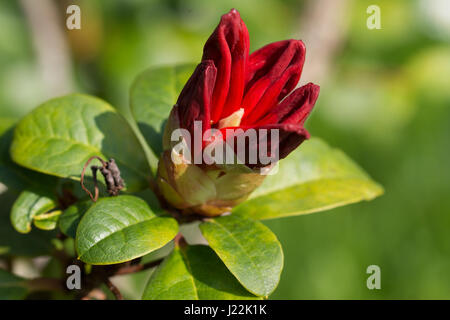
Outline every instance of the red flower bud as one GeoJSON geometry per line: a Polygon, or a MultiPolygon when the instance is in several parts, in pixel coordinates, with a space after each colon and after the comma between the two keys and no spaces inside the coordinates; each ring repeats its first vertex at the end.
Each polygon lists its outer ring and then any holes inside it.
{"type": "MultiPolygon", "coordinates": [[[[259,159],[256,163],[248,156],[252,151],[259,155],[262,148],[278,155],[278,159],[284,158],[305,140],[309,138],[309,134],[303,126],[318,97],[320,87],[311,83],[294,90],[300,78],[305,58],[305,46],[301,40],[286,40],[269,44],[249,55],[249,38],[247,29],[238,12],[234,9],[222,16],[220,23],[205,44],[202,61],[197,67],[182,91],[167,123],[164,135],[164,156],[161,160],[158,173],[160,189],[168,202],[185,212],[194,212],[206,215],[216,215],[230,210],[230,208],[245,200],[248,196],[263,180],[256,169],[268,165],[259,159]],[[235,168],[215,162],[211,165],[203,163],[189,163],[184,154],[176,156],[183,161],[177,163],[171,162],[173,142],[169,140],[172,131],[178,128],[187,129],[191,136],[196,136],[194,121],[200,121],[202,127],[200,144],[189,149],[194,159],[198,154],[198,148],[202,151],[213,145],[212,141],[203,141],[203,133],[209,129],[218,129],[224,140],[228,142],[256,131],[256,142],[244,139],[245,159],[241,159],[245,165],[235,168]],[[234,133],[226,129],[235,129],[234,133]]],[[[236,143],[233,147],[235,156],[239,154],[236,143]]],[[[213,139],[221,135],[214,132],[213,139]]]]}
{"type": "MultiPolygon", "coordinates": [[[[304,122],[311,111],[318,97],[319,87],[313,84],[309,84],[290,93],[296,86],[300,78],[305,58],[305,46],[301,40],[288,40],[272,43],[265,46],[248,56],[249,38],[247,29],[238,12],[233,8],[229,13],[223,15],[219,24],[204,46],[203,61],[212,60],[217,69],[217,75],[213,93],[210,115],[211,124],[213,128],[220,128],[224,135],[227,127],[238,127],[244,130],[251,128],[255,129],[263,128],[280,130],[280,159],[284,158],[302,142],[310,136],[303,126],[304,122]],[[240,114],[240,121],[223,121],[243,108],[243,115],[240,114]]],[[[206,131],[209,125],[202,128],[206,131]]]]}

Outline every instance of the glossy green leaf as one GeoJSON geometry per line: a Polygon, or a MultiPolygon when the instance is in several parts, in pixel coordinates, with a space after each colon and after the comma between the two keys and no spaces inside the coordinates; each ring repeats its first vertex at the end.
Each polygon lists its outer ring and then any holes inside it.
{"type": "Polygon", "coordinates": [[[27,169],[18,165],[11,160],[10,153],[10,148],[13,137],[14,125],[15,121],[10,119],[0,119],[0,182],[4,184],[9,188],[18,191],[31,188],[42,191],[43,190],[51,190],[56,184],[56,178],[27,169]]]}
{"type": "Polygon", "coordinates": [[[156,156],[153,160],[152,167],[157,168],[157,159],[162,151],[162,138],[165,122],[182,89],[195,68],[194,64],[185,64],[187,65],[154,67],[147,70],[137,77],[131,89],[130,97],[131,109],[133,115],[146,141],[156,156]]]}
{"type": "Polygon", "coordinates": [[[246,291],[226,268],[214,252],[209,247],[201,245],[196,246],[188,246],[183,248],[175,247],[174,251],[169,255],[152,275],[143,294],[143,299],[148,300],[221,300],[246,299],[258,299],[246,291]]]}
{"type": "Polygon", "coordinates": [[[25,298],[28,293],[28,290],[26,286],[26,280],[10,273],[4,270],[0,269],[0,300],[20,300],[25,298]]]}
{"type": "MultiPolygon", "coordinates": [[[[78,225],[82,217],[93,204],[93,202],[89,199],[87,200],[78,202],[65,210],[59,219],[59,222],[58,222],[60,230],[66,235],[72,238],[75,238],[78,225]]],[[[145,200],[150,207],[153,212],[157,215],[162,215],[163,211],[161,208],[157,198],[153,192],[149,189],[145,189],[132,195],[135,195],[145,200]]]]}
{"type": "Polygon", "coordinates": [[[2,135],[9,129],[13,126],[16,121],[15,119],[11,118],[5,118],[1,117],[0,120],[0,136],[2,135]]]}
{"type": "MultiPolygon", "coordinates": [[[[107,103],[99,99],[85,95],[76,94],[53,99],[41,105],[21,120],[16,127],[11,148],[12,159],[17,163],[30,169],[60,177],[70,178],[78,180],[85,163],[91,156],[99,156],[105,159],[114,158],[120,169],[128,190],[133,191],[147,187],[150,175],[149,167],[144,153],[137,138],[124,118],[120,115],[107,103]]],[[[91,174],[89,169],[87,175],[91,174]]]]}
{"type": "Polygon", "coordinates": [[[48,254],[51,249],[51,245],[50,241],[54,236],[53,232],[43,231],[35,229],[30,232],[31,233],[24,234],[17,232],[13,227],[11,223],[10,214],[11,208],[18,195],[11,191],[7,191],[0,194],[0,254],[31,257],[48,254]]]}
{"type": "Polygon", "coordinates": [[[157,216],[150,208],[145,201],[135,196],[124,195],[120,196],[100,199],[97,203],[91,206],[79,223],[76,234],[76,246],[79,258],[86,263],[99,265],[119,263],[139,257],[160,248],[174,238],[178,231],[178,225],[175,219],[168,217],[157,216]]]}
{"type": "Polygon", "coordinates": [[[42,230],[51,230],[55,229],[58,223],[59,218],[63,211],[57,210],[47,213],[41,214],[34,216],[33,222],[36,227],[42,230]]]}
{"type": "Polygon", "coordinates": [[[261,296],[266,297],[273,292],[278,284],[283,266],[283,254],[281,245],[275,235],[264,225],[260,222],[247,218],[239,216],[230,215],[214,219],[210,219],[200,225],[200,230],[210,246],[217,254],[231,272],[246,289],[255,294],[261,296]]]}
{"type": "Polygon", "coordinates": [[[42,213],[45,213],[58,206],[57,200],[53,197],[48,195],[41,194],[31,191],[26,190],[21,193],[15,202],[12,208],[11,213],[11,222],[14,227],[18,232],[23,233],[27,233],[31,231],[31,224],[35,216],[42,213]]]}
{"type": "Polygon", "coordinates": [[[66,235],[72,238],[76,238],[76,231],[79,223],[81,219],[88,209],[92,206],[93,202],[89,198],[89,200],[79,202],[71,206],[65,210],[60,217],[58,222],[60,230],[66,235]]]}
{"type": "Polygon", "coordinates": [[[304,143],[287,157],[279,162],[279,169],[277,173],[268,176],[260,187],[252,194],[248,200],[235,208],[232,213],[245,215],[257,219],[269,219],[311,213],[330,209],[340,206],[365,200],[371,200],[383,193],[383,188],[369,177],[363,170],[341,151],[330,147],[318,138],[314,138],[304,143]]]}

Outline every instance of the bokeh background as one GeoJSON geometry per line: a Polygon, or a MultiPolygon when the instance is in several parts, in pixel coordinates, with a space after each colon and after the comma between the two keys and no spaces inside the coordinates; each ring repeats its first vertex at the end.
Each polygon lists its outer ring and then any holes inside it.
{"type": "MultiPolygon", "coordinates": [[[[249,28],[252,51],[270,42],[291,38],[303,39],[308,50],[301,83],[314,82],[321,85],[321,93],[314,112],[306,125],[312,135],[322,137],[332,145],[345,151],[385,187],[386,194],[372,202],[361,203],[320,213],[265,222],[279,237],[285,252],[285,266],[279,286],[272,299],[450,299],[450,2],[446,0],[244,0],[178,0],[80,1],[23,0],[0,2],[0,119],[17,119],[49,98],[76,91],[101,96],[128,116],[128,92],[133,79],[151,65],[200,61],[203,44],[218,22],[221,15],[231,8],[237,8],[249,28]],[[66,30],[66,7],[77,3],[81,8],[81,30],[66,30]],[[381,267],[381,290],[368,290],[366,268],[373,263],[381,267]],[[366,25],[368,6],[374,4],[381,8],[381,29],[369,30],[366,25]]],[[[31,278],[40,272],[52,275],[52,264],[44,258],[26,260],[28,242],[18,234],[15,247],[7,250],[15,256],[13,269],[18,274],[31,278]]],[[[9,205],[17,194],[0,185],[0,252],[6,237],[10,240],[8,221],[9,205]]],[[[138,298],[149,272],[117,279],[126,297],[138,298]]]]}

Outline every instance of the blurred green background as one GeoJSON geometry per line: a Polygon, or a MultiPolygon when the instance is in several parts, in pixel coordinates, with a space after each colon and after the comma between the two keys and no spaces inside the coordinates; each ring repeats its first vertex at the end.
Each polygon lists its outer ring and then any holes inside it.
{"type": "MultiPolygon", "coordinates": [[[[313,115],[306,125],[312,135],[321,137],[347,153],[385,187],[385,195],[372,202],[362,203],[321,213],[265,222],[279,237],[285,251],[285,265],[280,284],[272,299],[450,299],[450,2],[446,0],[372,0],[368,1],[334,0],[231,0],[181,0],[77,1],[24,0],[0,2],[0,118],[17,119],[50,97],[74,91],[89,93],[102,97],[127,115],[129,88],[135,76],[151,65],[200,61],[203,44],[218,22],[221,15],[233,7],[239,10],[250,32],[252,51],[267,43],[288,38],[303,39],[308,50],[301,83],[314,82],[321,86],[321,93],[313,115]],[[81,31],[65,29],[66,9],[71,3],[81,6],[81,31]],[[381,290],[368,290],[366,268],[374,264],[381,267],[381,290]],[[368,6],[374,4],[381,8],[381,29],[369,30],[366,25],[368,6]]],[[[119,281],[127,298],[138,298],[147,273],[119,281]]],[[[1,216],[8,217],[8,204],[16,194],[0,186],[1,216]]],[[[33,277],[33,267],[21,267],[16,272],[33,277]]],[[[9,221],[3,218],[2,233],[9,221]]],[[[18,243],[24,239],[18,234],[18,243]]]]}

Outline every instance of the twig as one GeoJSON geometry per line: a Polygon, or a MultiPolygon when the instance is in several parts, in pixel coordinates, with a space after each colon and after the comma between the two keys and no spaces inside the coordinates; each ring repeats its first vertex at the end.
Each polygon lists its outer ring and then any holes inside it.
{"type": "Polygon", "coordinates": [[[97,171],[100,171],[104,178],[108,194],[111,196],[117,196],[124,187],[124,182],[121,176],[120,171],[114,159],[110,159],[107,161],[102,160],[99,156],[93,156],[86,162],[83,168],[81,175],[81,185],[83,189],[90,197],[93,202],[95,202],[98,200],[99,192],[97,180],[97,171]],[[92,174],[94,183],[95,191],[95,197],[84,185],[84,179],[86,170],[89,164],[94,158],[98,160],[103,164],[100,167],[96,166],[91,166],[92,174]]]}
{"type": "Polygon", "coordinates": [[[123,297],[119,290],[110,280],[111,279],[107,279],[106,278],[105,283],[109,289],[114,295],[117,301],[118,300],[123,300],[123,297]]]}
{"type": "Polygon", "coordinates": [[[53,278],[41,277],[43,278],[37,278],[29,280],[26,281],[26,285],[30,290],[35,291],[65,291],[65,288],[66,289],[62,280],[53,278]]]}
{"type": "Polygon", "coordinates": [[[8,255],[5,259],[6,269],[8,272],[12,272],[13,268],[13,258],[9,256],[8,255]]]}
{"type": "Polygon", "coordinates": [[[96,175],[96,170],[97,172],[98,167],[93,167],[92,169],[94,184],[95,192],[94,190],[95,196],[84,186],[84,180],[85,172],[90,162],[95,159],[99,160],[102,164],[103,168],[104,167],[106,166],[106,162],[104,160],[97,156],[91,156],[85,164],[82,171],[80,181],[82,189],[88,194],[93,202],[95,202],[98,200],[99,192],[96,175]]]}
{"type": "Polygon", "coordinates": [[[63,187],[62,191],[62,195],[58,195],[58,199],[59,205],[62,210],[64,210],[78,201],[78,198],[71,192],[73,191],[64,187],[63,187]]]}
{"type": "Polygon", "coordinates": [[[187,244],[187,243],[181,232],[180,232],[175,236],[174,241],[175,246],[181,247],[185,247],[187,244]]]}
{"type": "Polygon", "coordinates": [[[150,269],[159,265],[163,260],[164,259],[160,259],[158,260],[143,264],[131,265],[126,266],[119,269],[113,274],[115,275],[123,275],[137,272],[145,270],[150,269]]]}

